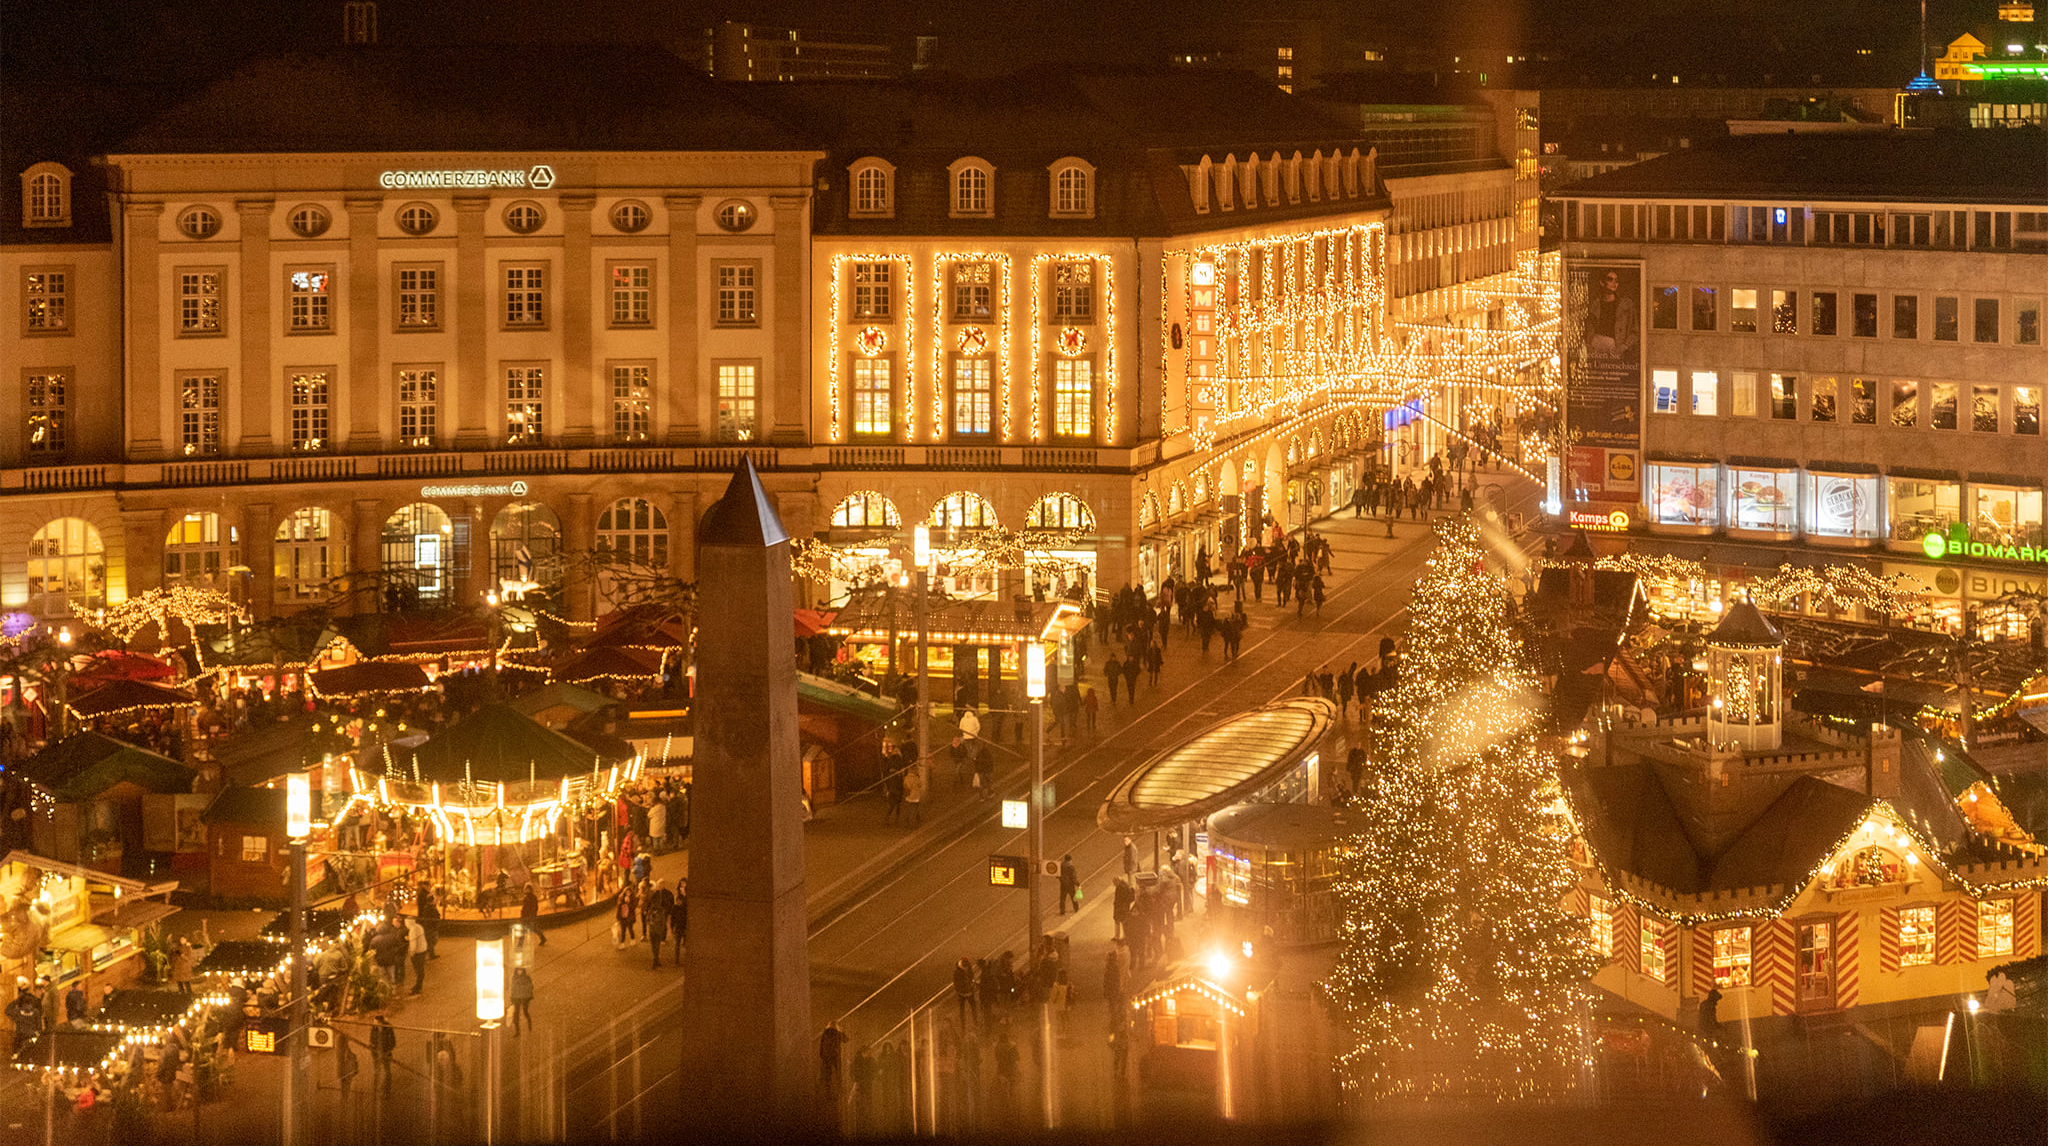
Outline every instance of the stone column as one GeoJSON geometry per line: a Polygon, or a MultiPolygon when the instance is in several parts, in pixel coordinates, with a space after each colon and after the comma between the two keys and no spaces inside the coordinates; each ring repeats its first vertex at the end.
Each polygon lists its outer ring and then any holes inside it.
{"type": "Polygon", "coordinates": [[[591,216],[596,198],[587,194],[560,198],[564,221],[563,259],[559,297],[563,336],[562,390],[565,413],[561,443],[566,448],[588,448],[600,433],[594,422],[593,309],[610,305],[604,289],[593,291],[591,257],[591,216]]]}
{"type": "Polygon", "coordinates": [[[349,292],[348,363],[334,400],[348,407],[348,435],[344,449],[353,454],[382,452],[382,424],[387,417],[396,420],[392,378],[383,370],[379,358],[380,334],[384,320],[380,310],[381,267],[378,258],[377,222],[382,199],[374,197],[353,197],[343,200],[348,220],[348,262],[345,272],[349,292]]]}
{"type": "Polygon", "coordinates": [[[792,604],[790,542],[750,464],[745,464],[702,525],[699,559],[704,596],[720,606],[700,612],[690,916],[681,1023],[687,1118],[708,1135],[771,1139],[812,1133],[812,1081],[817,1072],[812,1036],[806,913],[801,766],[797,734],[795,669],[789,629],[792,604]]]}
{"type": "Polygon", "coordinates": [[[683,580],[690,580],[695,576],[697,531],[699,498],[694,490],[678,490],[671,494],[667,511],[670,535],[669,574],[683,580]]]}
{"type": "Polygon", "coordinates": [[[269,300],[283,285],[274,281],[270,263],[270,222],[274,207],[273,200],[238,200],[235,205],[240,218],[240,263],[233,288],[241,305],[231,311],[236,328],[230,333],[239,344],[239,385],[232,391],[239,396],[240,411],[224,408],[223,421],[240,424],[239,439],[228,439],[224,425],[222,438],[239,442],[233,449],[242,457],[266,457],[277,451],[272,434],[277,405],[273,397],[282,387],[281,379],[276,377],[271,357],[273,311],[269,300]]]}
{"type": "MultiPolygon", "coordinates": [[[[161,346],[174,330],[177,317],[173,312],[169,325],[164,322],[163,295],[166,289],[176,291],[176,279],[159,265],[160,249],[158,230],[164,204],[143,202],[125,204],[122,222],[126,251],[123,263],[125,270],[126,328],[123,339],[127,354],[124,388],[126,395],[126,457],[143,462],[165,457],[165,396],[174,410],[178,402],[177,382],[162,372],[161,346]]],[[[170,436],[174,443],[178,437],[174,430],[170,436]]]]}
{"type": "Polygon", "coordinates": [[[594,518],[591,493],[573,492],[568,494],[560,515],[563,533],[562,542],[566,557],[563,593],[565,614],[569,620],[588,621],[594,617],[593,587],[586,559],[595,547],[594,518]]]}
{"type": "Polygon", "coordinates": [[[381,612],[383,607],[382,562],[382,527],[384,519],[381,502],[376,499],[358,499],[353,502],[348,558],[349,592],[345,599],[344,611],[351,614],[381,612]]]}
{"type": "MultiPolygon", "coordinates": [[[[806,396],[810,364],[808,348],[808,195],[770,196],[775,228],[772,262],[768,272],[772,280],[774,304],[773,356],[762,384],[762,425],[769,428],[768,441],[773,444],[803,444],[809,440],[810,411],[806,396]]],[[[907,282],[904,306],[915,307],[919,301],[909,296],[907,282]]]]}
{"type": "Polygon", "coordinates": [[[691,444],[699,440],[700,373],[698,359],[700,315],[698,305],[697,215],[702,196],[678,194],[663,197],[669,225],[666,323],[668,331],[668,358],[665,378],[658,379],[657,415],[666,419],[661,440],[672,446],[691,444]]]}
{"type": "Polygon", "coordinates": [[[163,585],[166,534],[166,511],[159,509],[121,510],[125,549],[123,562],[127,595],[132,598],[163,585]]]}
{"type": "Polygon", "coordinates": [[[459,197],[454,200],[457,230],[453,320],[456,333],[456,357],[450,377],[442,379],[441,395],[455,406],[452,420],[456,425],[455,448],[460,451],[487,449],[491,440],[489,413],[495,396],[502,392],[502,380],[495,376],[495,364],[486,361],[486,336],[495,319],[491,304],[495,296],[486,257],[484,216],[490,204],[489,197],[459,197]]]}
{"type": "Polygon", "coordinates": [[[266,503],[256,503],[242,506],[241,537],[241,561],[251,571],[248,577],[240,579],[247,593],[242,603],[256,618],[268,618],[273,615],[275,600],[275,579],[274,556],[276,522],[273,505],[266,503]]]}

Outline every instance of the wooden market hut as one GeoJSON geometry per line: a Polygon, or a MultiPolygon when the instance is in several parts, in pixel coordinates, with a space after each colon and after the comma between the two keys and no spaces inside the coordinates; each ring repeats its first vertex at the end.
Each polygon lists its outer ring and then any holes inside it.
{"type": "Polygon", "coordinates": [[[32,815],[30,846],[38,853],[66,863],[78,863],[112,874],[148,875],[149,864],[144,848],[144,796],[192,791],[195,772],[179,762],[136,745],[95,732],[81,731],[50,745],[13,770],[30,788],[32,802],[45,805],[42,814],[32,815]]]}

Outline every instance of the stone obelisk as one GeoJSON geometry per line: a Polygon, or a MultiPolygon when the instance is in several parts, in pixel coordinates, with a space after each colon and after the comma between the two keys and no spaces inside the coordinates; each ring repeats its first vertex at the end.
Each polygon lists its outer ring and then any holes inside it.
{"type": "Polygon", "coordinates": [[[731,1139],[784,1137],[809,1130],[816,1053],[812,1050],[801,776],[796,704],[790,540],[750,461],[744,464],[702,522],[699,534],[694,762],[691,801],[689,915],[683,1005],[683,1074],[688,1122],[676,1129],[688,1135],[731,1139]]]}

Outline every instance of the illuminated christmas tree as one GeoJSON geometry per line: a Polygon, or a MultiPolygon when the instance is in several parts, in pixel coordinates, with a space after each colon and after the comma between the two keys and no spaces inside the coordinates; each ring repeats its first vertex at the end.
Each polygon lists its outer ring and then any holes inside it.
{"type": "Polygon", "coordinates": [[[1340,863],[1338,891],[1344,909],[1343,948],[1327,987],[1350,1039],[1338,1062],[1341,1085],[1353,1101],[1420,1099],[1499,1101],[1554,1096],[1575,1086],[1586,1054],[1581,1028],[1596,962],[1585,927],[1562,909],[1573,884],[1553,758],[1540,747],[1537,685],[1510,624],[1504,582],[1484,569],[1484,550],[1471,523],[1451,520],[1437,525],[1439,544],[1415,590],[1409,646],[1397,687],[1382,698],[1373,777],[1364,797],[1366,829],[1340,863]]]}

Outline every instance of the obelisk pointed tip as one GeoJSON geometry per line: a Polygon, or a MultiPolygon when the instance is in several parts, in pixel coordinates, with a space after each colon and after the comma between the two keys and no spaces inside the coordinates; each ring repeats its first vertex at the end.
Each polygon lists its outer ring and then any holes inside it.
{"type": "Polygon", "coordinates": [[[725,493],[707,512],[700,531],[700,544],[733,547],[747,546],[765,548],[788,541],[789,537],[766,492],[750,459],[743,459],[725,493]]]}

